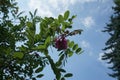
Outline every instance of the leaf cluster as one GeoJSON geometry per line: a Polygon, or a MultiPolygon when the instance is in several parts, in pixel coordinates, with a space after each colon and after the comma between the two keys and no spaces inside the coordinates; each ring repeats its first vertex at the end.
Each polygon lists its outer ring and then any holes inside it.
{"type": "Polygon", "coordinates": [[[113,8],[115,13],[111,16],[111,19],[109,24],[107,24],[107,28],[106,26],[104,32],[107,32],[110,36],[111,37],[107,40],[106,45],[106,47],[104,49],[105,53],[102,58],[103,60],[107,60],[108,62],[106,63],[111,64],[113,65],[109,67],[109,68],[113,70],[113,73],[109,73],[109,75],[115,78],[117,78],[117,80],[120,80],[120,64],[119,66],[120,60],[120,45],[119,47],[120,43],[120,22],[119,24],[120,20],[120,0],[114,0],[115,6],[113,8]]]}
{"type": "Polygon", "coordinates": [[[76,44],[72,41],[68,40],[68,48],[65,50],[58,51],[59,55],[58,61],[56,62],[55,63],[51,56],[50,54],[49,56],[49,48],[50,46],[54,47],[54,38],[59,35],[72,36],[77,34],[81,34],[82,30],[81,29],[75,30],[71,32],[68,30],[66,29],[71,29],[72,27],[72,21],[75,17],[76,16],[69,17],[71,12],[67,11],[63,14],[65,15],[59,15],[58,18],[49,17],[41,18],[40,16],[36,16],[37,11],[36,9],[34,13],[29,12],[30,17],[26,16],[22,16],[23,11],[19,13],[18,7],[16,7],[16,2],[13,0],[1,0],[0,3],[0,16],[1,14],[2,18],[0,18],[0,80],[11,80],[15,79],[18,80],[22,80],[27,78],[31,79],[36,80],[36,78],[40,78],[44,76],[44,74],[42,74],[42,72],[47,65],[50,65],[55,75],[55,78],[58,80],[64,80],[69,77],[73,77],[72,73],[68,73],[61,67],[66,64],[67,59],[73,55],[74,53],[79,54],[82,52],[82,49],[76,44]],[[11,18],[10,15],[10,14],[12,14],[11,18]],[[32,74],[36,74],[36,76],[34,75],[32,74]]]}

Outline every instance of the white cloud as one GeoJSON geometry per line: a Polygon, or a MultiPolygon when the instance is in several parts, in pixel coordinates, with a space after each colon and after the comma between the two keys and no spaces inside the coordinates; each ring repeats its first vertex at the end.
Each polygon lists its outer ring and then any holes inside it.
{"type": "MultiPolygon", "coordinates": [[[[29,4],[28,5],[30,9],[31,12],[31,10],[34,11],[32,10],[38,9],[38,14],[41,14],[39,15],[44,17],[45,16],[53,16],[53,14],[50,10],[50,6],[46,5],[49,3],[45,3],[45,0],[40,1],[42,0],[30,0],[29,4]]],[[[46,2],[47,2],[47,1],[46,0],[46,2]]]]}
{"type": "Polygon", "coordinates": [[[94,19],[90,16],[87,16],[89,17],[85,17],[84,19],[81,19],[82,24],[87,28],[89,28],[95,25],[95,23],[94,19]]]}
{"type": "Polygon", "coordinates": [[[84,40],[80,42],[80,44],[83,49],[84,50],[86,51],[84,52],[89,54],[89,56],[91,56],[93,55],[93,51],[92,47],[89,42],[88,42],[84,40]]]}
{"type": "Polygon", "coordinates": [[[101,1],[103,3],[107,2],[108,1],[110,0],[98,0],[101,1]]]}
{"type": "Polygon", "coordinates": [[[62,13],[67,10],[69,6],[77,2],[75,1],[77,0],[30,0],[30,3],[29,1],[28,5],[30,9],[31,10],[35,10],[37,7],[38,11],[38,14],[43,17],[46,16],[53,16],[54,18],[55,14],[60,13],[62,13]]]}
{"type": "Polygon", "coordinates": [[[99,53],[98,61],[99,60],[101,62],[103,62],[102,57],[104,54],[105,53],[99,53]]]}
{"type": "Polygon", "coordinates": [[[52,17],[56,16],[56,14],[65,12],[69,7],[76,4],[77,3],[83,3],[97,1],[95,0],[30,0],[28,4],[28,6],[31,12],[32,9],[32,11],[36,9],[37,7],[38,11],[38,14],[43,17],[46,16],[54,16],[52,17]]]}
{"type": "Polygon", "coordinates": [[[81,3],[92,2],[96,1],[98,0],[77,0],[81,3]]]}
{"type": "Polygon", "coordinates": [[[87,42],[83,40],[84,41],[80,41],[82,42],[80,43],[82,47],[87,48],[91,47],[89,46],[91,45],[87,42]]]}

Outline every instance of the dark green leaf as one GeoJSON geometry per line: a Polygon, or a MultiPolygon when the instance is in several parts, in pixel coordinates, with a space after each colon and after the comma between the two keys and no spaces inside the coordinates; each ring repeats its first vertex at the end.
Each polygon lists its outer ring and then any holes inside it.
{"type": "Polygon", "coordinates": [[[68,73],[63,76],[65,77],[72,77],[74,75],[70,73],[68,73]]]}
{"type": "Polygon", "coordinates": [[[65,80],[64,76],[62,79],[61,77],[61,80],[65,80]]]}
{"type": "Polygon", "coordinates": [[[33,67],[33,68],[37,68],[38,66],[38,64],[34,64],[33,67]]]}
{"type": "Polygon", "coordinates": [[[58,61],[58,63],[57,61],[55,65],[58,67],[61,66],[62,62],[61,61],[58,61]]]}
{"type": "Polygon", "coordinates": [[[41,74],[37,75],[37,78],[40,78],[44,76],[44,74],[41,74]]]}
{"type": "Polygon", "coordinates": [[[82,49],[80,48],[79,47],[76,51],[77,54],[81,52],[82,49]]]}
{"type": "Polygon", "coordinates": [[[67,20],[69,16],[70,12],[68,11],[67,10],[64,14],[64,20],[67,20]]]}
{"type": "Polygon", "coordinates": [[[13,56],[13,57],[17,58],[22,59],[24,55],[22,52],[15,52],[13,56]]]}
{"type": "Polygon", "coordinates": [[[33,15],[30,11],[29,13],[30,15],[32,19],[33,17],[33,15]]]}
{"type": "Polygon", "coordinates": [[[67,72],[63,69],[59,69],[61,73],[62,72],[64,73],[67,72]]]}
{"type": "Polygon", "coordinates": [[[32,80],[36,80],[35,76],[34,78],[33,76],[32,80]]]}
{"type": "Polygon", "coordinates": [[[60,61],[62,61],[64,58],[64,54],[62,54],[59,60],[60,61]]]}
{"type": "Polygon", "coordinates": [[[37,11],[37,9],[35,9],[34,13],[34,17],[36,15],[37,11]]]}
{"type": "Polygon", "coordinates": [[[76,44],[73,46],[73,50],[79,49],[78,48],[78,44],[76,44]]]}
{"type": "Polygon", "coordinates": [[[16,16],[18,17],[25,12],[23,11],[21,12],[16,16]]]}
{"type": "Polygon", "coordinates": [[[43,69],[43,67],[39,67],[39,68],[35,70],[35,73],[38,73],[42,71],[43,69]]]}
{"type": "Polygon", "coordinates": [[[67,20],[72,23],[72,21],[76,16],[77,15],[73,15],[72,17],[67,20]]]}

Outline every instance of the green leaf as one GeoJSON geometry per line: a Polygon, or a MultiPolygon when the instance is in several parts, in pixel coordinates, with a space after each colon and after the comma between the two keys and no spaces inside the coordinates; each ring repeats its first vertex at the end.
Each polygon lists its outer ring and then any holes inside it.
{"type": "Polygon", "coordinates": [[[66,28],[63,24],[62,29],[62,31],[65,31],[66,28]]]}
{"type": "Polygon", "coordinates": [[[61,77],[61,80],[65,80],[64,76],[62,79],[61,77]]]}
{"type": "Polygon", "coordinates": [[[69,43],[69,47],[72,48],[74,45],[74,41],[73,41],[69,43]]]}
{"type": "Polygon", "coordinates": [[[64,20],[67,20],[69,16],[70,12],[68,11],[67,10],[64,14],[64,20]]]}
{"type": "Polygon", "coordinates": [[[72,77],[74,75],[70,73],[68,73],[63,76],[65,77],[72,77]]]}
{"type": "Polygon", "coordinates": [[[67,72],[63,69],[59,69],[61,73],[62,72],[64,73],[67,72]]]}
{"type": "Polygon", "coordinates": [[[15,58],[17,58],[22,59],[24,55],[22,52],[15,52],[13,56],[15,58]]]}
{"type": "Polygon", "coordinates": [[[30,22],[26,22],[28,23],[26,25],[30,28],[34,25],[30,22]]]}
{"type": "Polygon", "coordinates": [[[35,73],[38,73],[42,71],[43,69],[43,67],[39,67],[39,68],[35,70],[35,73]]]}
{"type": "Polygon", "coordinates": [[[30,11],[29,13],[30,15],[32,19],[33,17],[33,15],[30,11]]]}
{"type": "Polygon", "coordinates": [[[73,52],[71,50],[68,55],[69,55],[70,58],[73,54],[73,52]]]}
{"type": "Polygon", "coordinates": [[[61,66],[62,62],[61,61],[58,61],[58,63],[57,61],[55,65],[58,67],[61,66]]]}
{"type": "Polygon", "coordinates": [[[32,80],[36,80],[35,76],[34,78],[33,76],[32,80]]]}
{"type": "Polygon", "coordinates": [[[47,49],[46,48],[46,46],[44,45],[39,45],[37,48],[41,50],[47,49]]]}
{"type": "Polygon", "coordinates": [[[44,74],[41,74],[37,75],[37,78],[40,78],[44,76],[44,74]]]}
{"type": "Polygon", "coordinates": [[[69,49],[68,48],[65,52],[70,58],[73,54],[73,51],[72,51],[69,49]]]}
{"type": "Polygon", "coordinates": [[[62,54],[59,60],[60,61],[62,61],[64,58],[64,54],[62,54]]]}
{"type": "Polygon", "coordinates": [[[67,20],[72,23],[72,21],[76,16],[77,15],[73,15],[72,17],[67,20]]]}
{"type": "Polygon", "coordinates": [[[51,41],[51,37],[49,36],[48,36],[45,42],[45,45],[48,46],[49,45],[51,41]]]}
{"type": "Polygon", "coordinates": [[[39,65],[35,63],[33,66],[33,68],[37,68],[38,66],[39,65]]]}
{"type": "Polygon", "coordinates": [[[60,15],[59,14],[58,19],[60,23],[64,21],[64,19],[62,15],[60,15]]]}
{"type": "Polygon", "coordinates": [[[61,76],[61,74],[59,70],[55,65],[53,60],[48,54],[47,57],[51,66],[51,67],[53,71],[56,76],[56,79],[59,80],[61,76]]]}
{"type": "Polygon", "coordinates": [[[38,34],[36,34],[34,38],[35,38],[34,41],[35,39],[35,43],[40,41],[41,40],[41,36],[38,34]]]}
{"type": "Polygon", "coordinates": [[[80,53],[82,49],[80,48],[79,47],[76,51],[76,54],[80,53]]]}
{"type": "Polygon", "coordinates": [[[35,9],[34,13],[34,17],[36,15],[37,11],[37,9],[35,9]]]}
{"type": "Polygon", "coordinates": [[[16,16],[18,17],[25,12],[23,11],[21,12],[16,16]]]}
{"type": "Polygon", "coordinates": [[[76,44],[73,46],[73,50],[79,49],[78,48],[78,44],[76,44]]]}

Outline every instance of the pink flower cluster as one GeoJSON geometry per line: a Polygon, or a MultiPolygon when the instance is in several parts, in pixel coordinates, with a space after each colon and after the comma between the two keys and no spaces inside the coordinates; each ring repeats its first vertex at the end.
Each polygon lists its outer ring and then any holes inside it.
{"type": "Polygon", "coordinates": [[[55,46],[58,50],[62,50],[67,49],[67,41],[64,36],[61,36],[55,39],[55,46]]]}

